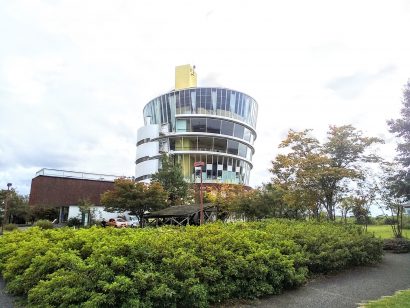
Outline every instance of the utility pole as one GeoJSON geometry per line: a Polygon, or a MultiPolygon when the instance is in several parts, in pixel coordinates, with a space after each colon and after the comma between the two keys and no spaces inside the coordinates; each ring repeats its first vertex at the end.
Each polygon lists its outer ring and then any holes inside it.
{"type": "Polygon", "coordinates": [[[201,162],[194,162],[195,172],[198,170],[200,171],[200,224],[201,226],[204,222],[204,218],[203,203],[203,193],[202,182],[203,184],[202,175],[202,167],[204,166],[204,162],[200,161],[201,162]]]}
{"type": "Polygon", "coordinates": [[[7,223],[8,217],[8,204],[9,198],[10,188],[12,185],[12,183],[7,183],[7,193],[5,199],[5,203],[3,215],[4,215],[3,218],[1,233],[3,234],[4,225],[7,223]]]}

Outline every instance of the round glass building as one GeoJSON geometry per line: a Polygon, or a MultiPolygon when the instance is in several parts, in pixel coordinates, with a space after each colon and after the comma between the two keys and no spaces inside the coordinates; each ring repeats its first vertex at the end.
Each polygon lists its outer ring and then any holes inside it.
{"type": "MultiPolygon", "coordinates": [[[[253,144],[256,137],[255,129],[258,109],[256,101],[248,95],[241,92],[224,88],[204,87],[190,87],[177,89],[178,72],[176,72],[176,89],[151,100],[145,107],[143,112],[145,125],[138,130],[137,144],[136,181],[147,180],[158,170],[160,157],[162,153],[172,154],[182,167],[183,175],[188,182],[194,182],[194,162],[204,161],[202,176],[203,183],[223,183],[248,185],[250,172],[252,168],[252,156],[255,150],[253,144]]],[[[183,68],[194,77],[196,86],[196,75],[190,65],[177,68],[183,68]]]]}

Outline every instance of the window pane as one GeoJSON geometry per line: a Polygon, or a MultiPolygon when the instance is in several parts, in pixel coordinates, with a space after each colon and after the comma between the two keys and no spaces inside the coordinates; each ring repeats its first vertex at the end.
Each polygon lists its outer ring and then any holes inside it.
{"type": "Polygon", "coordinates": [[[183,137],[183,143],[182,150],[188,151],[186,150],[197,150],[197,137],[183,137]]]}
{"type": "Polygon", "coordinates": [[[227,150],[228,154],[238,155],[238,151],[239,143],[236,141],[228,140],[228,148],[227,150]]]}
{"type": "Polygon", "coordinates": [[[191,113],[196,113],[197,108],[196,105],[196,91],[194,90],[190,90],[191,107],[191,113]]]}
{"type": "Polygon", "coordinates": [[[204,89],[204,96],[203,98],[205,113],[210,114],[214,113],[213,112],[213,109],[211,95],[211,89],[207,88],[208,89],[204,89]]]}
{"type": "Polygon", "coordinates": [[[175,150],[178,151],[183,150],[182,138],[179,138],[175,139],[175,150]]]}
{"type": "Polygon", "coordinates": [[[180,95],[180,92],[176,92],[175,94],[176,104],[176,113],[179,114],[181,113],[180,95]]]}
{"type": "Polygon", "coordinates": [[[244,127],[242,125],[236,124],[235,125],[234,132],[234,136],[238,138],[241,138],[241,140],[244,136],[244,127]]]}
{"type": "Polygon", "coordinates": [[[191,131],[194,132],[206,132],[206,119],[204,118],[192,118],[191,121],[191,131]]]}
{"type": "Polygon", "coordinates": [[[215,119],[208,119],[207,122],[207,132],[209,133],[213,133],[220,134],[221,130],[221,120],[215,119]]]}
{"type": "Polygon", "coordinates": [[[234,123],[227,121],[222,121],[221,130],[221,134],[232,136],[233,136],[234,123]]]}
{"type": "Polygon", "coordinates": [[[219,152],[226,153],[227,149],[227,141],[225,139],[215,138],[214,139],[214,150],[215,152],[219,152]]]}
{"type": "Polygon", "coordinates": [[[241,143],[239,143],[238,155],[242,157],[246,158],[246,154],[247,146],[241,143]]]}
{"type": "Polygon", "coordinates": [[[205,137],[198,137],[198,150],[205,151],[212,151],[213,149],[213,138],[205,137]]]}
{"type": "Polygon", "coordinates": [[[243,139],[249,142],[250,142],[251,137],[251,133],[249,129],[245,128],[244,131],[244,135],[243,139]]]}
{"type": "Polygon", "coordinates": [[[187,130],[187,120],[185,119],[177,119],[176,124],[176,132],[186,132],[187,130]]]}
{"type": "Polygon", "coordinates": [[[191,113],[191,104],[189,94],[189,90],[185,90],[181,92],[181,113],[191,113]]]}

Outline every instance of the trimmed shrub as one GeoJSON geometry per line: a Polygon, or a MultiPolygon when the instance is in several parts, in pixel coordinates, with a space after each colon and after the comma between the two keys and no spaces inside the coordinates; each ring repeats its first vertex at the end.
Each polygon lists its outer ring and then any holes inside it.
{"type": "Polygon", "coordinates": [[[15,224],[8,224],[4,225],[3,229],[6,231],[13,231],[17,229],[19,227],[15,224]]]}
{"type": "Polygon", "coordinates": [[[394,253],[406,253],[410,252],[410,241],[404,238],[395,238],[391,239],[385,239],[383,245],[383,249],[392,251],[394,253]]]}
{"type": "Polygon", "coordinates": [[[13,294],[27,296],[29,306],[40,307],[70,306],[93,307],[205,307],[232,298],[249,298],[280,293],[283,289],[297,287],[305,282],[309,274],[333,271],[354,265],[374,263],[380,260],[382,254],[381,241],[362,232],[361,228],[334,224],[281,220],[268,220],[260,222],[224,224],[215,223],[197,227],[166,227],[154,229],[119,229],[94,227],[76,230],[69,228],[46,230],[32,228],[24,232],[7,233],[0,238],[0,270],[7,283],[8,291],[13,294]]]}
{"type": "Polygon", "coordinates": [[[47,229],[52,229],[54,228],[53,223],[48,220],[37,220],[39,221],[35,222],[34,226],[36,226],[44,230],[47,229]]]}
{"type": "Polygon", "coordinates": [[[80,219],[76,217],[71,217],[73,218],[68,219],[67,224],[68,227],[80,227],[82,224],[80,219]]]}

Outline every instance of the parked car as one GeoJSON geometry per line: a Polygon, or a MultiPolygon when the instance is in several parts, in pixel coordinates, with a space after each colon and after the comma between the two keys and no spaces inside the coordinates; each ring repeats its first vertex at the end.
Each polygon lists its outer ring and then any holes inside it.
{"type": "Polygon", "coordinates": [[[135,216],[129,216],[128,222],[128,226],[131,227],[138,227],[139,225],[139,221],[137,217],[135,216]]]}
{"type": "Polygon", "coordinates": [[[128,222],[125,220],[121,218],[113,219],[115,218],[110,218],[107,224],[108,226],[112,226],[117,228],[126,227],[128,226],[128,222]]]}

